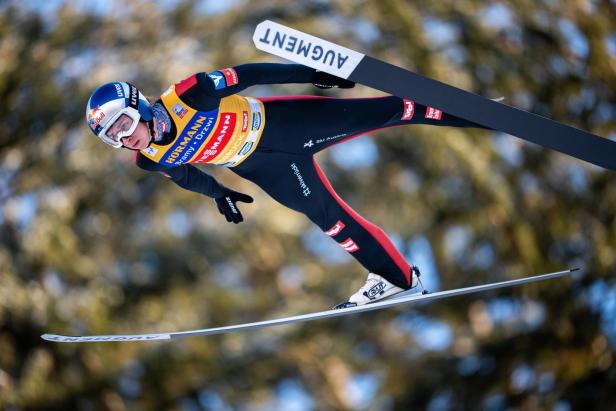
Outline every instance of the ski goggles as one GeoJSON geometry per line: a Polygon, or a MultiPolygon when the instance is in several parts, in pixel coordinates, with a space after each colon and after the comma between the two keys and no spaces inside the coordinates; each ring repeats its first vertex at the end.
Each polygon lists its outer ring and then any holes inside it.
{"type": "Polygon", "coordinates": [[[109,120],[103,129],[99,132],[98,136],[106,143],[116,148],[122,147],[123,145],[121,141],[122,138],[132,135],[136,129],[140,119],[140,115],[138,111],[131,108],[130,106],[121,110],[109,120]]]}

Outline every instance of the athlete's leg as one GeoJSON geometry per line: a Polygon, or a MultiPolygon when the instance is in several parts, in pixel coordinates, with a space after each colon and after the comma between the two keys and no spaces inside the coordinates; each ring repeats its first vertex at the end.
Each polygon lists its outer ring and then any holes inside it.
{"type": "Polygon", "coordinates": [[[319,167],[311,156],[274,153],[255,152],[246,162],[232,169],[237,174],[257,184],[272,197],[283,205],[305,214],[312,221],[337,242],[369,271],[382,276],[396,286],[405,289],[410,288],[411,274],[411,267],[387,236],[380,228],[363,218],[344,202],[334,191],[319,167]]]}
{"type": "Polygon", "coordinates": [[[294,96],[283,98],[262,98],[265,104],[266,120],[265,131],[260,146],[291,153],[313,154],[329,146],[370,131],[388,127],[417,124],[427,124],[439,126],[464,127],[483,127],[476,124],[429,107],[393,96],[373,98],[343,99],[309,96],[301,97],[294,96]]]}

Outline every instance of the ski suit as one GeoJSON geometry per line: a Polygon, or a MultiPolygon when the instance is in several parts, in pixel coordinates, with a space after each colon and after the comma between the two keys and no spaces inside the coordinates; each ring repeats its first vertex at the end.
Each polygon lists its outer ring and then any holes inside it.
{"type": "Polygon", "coordinates": [[[160,100],[172,119],[171,130],[165,130],[164,139],[137,153],[136,164],[145,170],[162,172],[181,187],[215,198],[222,197],[228,189],[190,163],[206,163],[227,166],[238,175],[256,184],[278,202],[305,215],[323,231],[337,242],[370,272],[381,275],[393,284],[404,289],[410,288],[411,267],[381,228],[363,218],[338,196],[313,157],[317,152],[367,132],[387,127],[416,124],[462,127],[482,127],[476,124],[444,113],[437,109],[393,96],[373,98],[346,99],[305,96],[251,98],[237,95],[241,90],[257,84],[314,83],[315,70],[301,65],[259,63],[242,65],[210,73],[198,73],[172,86],[162,95],[160,100]]]}

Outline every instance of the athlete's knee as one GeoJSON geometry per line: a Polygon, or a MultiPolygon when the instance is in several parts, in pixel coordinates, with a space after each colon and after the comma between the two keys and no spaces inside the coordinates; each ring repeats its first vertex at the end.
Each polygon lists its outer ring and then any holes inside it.
{"type": "Polygon", "coordinates": [[[330,223],[327,227],[329,228],[323,229],[324,233],[333,239],[346,251],[351,254],[353,254],[360,250],[360,244],[355,240],[358,240],[358,237],[352,233],[350,229],[347,228],[348,221],[345,223],[342,219],[337,221],[334,223],[330,223]]]}

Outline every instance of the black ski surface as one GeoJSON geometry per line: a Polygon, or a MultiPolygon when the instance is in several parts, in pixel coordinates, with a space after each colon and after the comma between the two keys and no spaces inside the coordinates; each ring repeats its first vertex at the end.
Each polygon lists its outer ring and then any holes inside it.
{"type": "Polygon", "coordinates": [[[271,21],[265,20],[258,25],[253,36],[253,40],[257,48],[280,57],[324,71],[399,97],[408,99],[479,124],[485,127],[503,132],[611,170],[616,170],[616,142],[552,120],[472,93],[449,85],[316,37],[271,21]]]}

